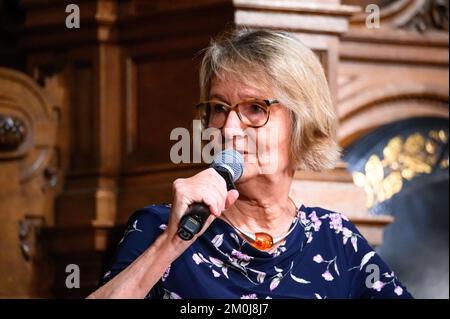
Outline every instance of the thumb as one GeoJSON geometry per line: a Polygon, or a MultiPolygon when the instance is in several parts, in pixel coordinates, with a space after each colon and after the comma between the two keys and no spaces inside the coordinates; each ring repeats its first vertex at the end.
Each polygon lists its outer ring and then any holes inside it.
{"type": "Polygon", "coordinates": [[[226,209],[232,205],[233,205],[236,200],[237,200],[239,196],[239,192],[237,190],[233,189],[229,191],[228,192],[225,204],[225,209],[226,209]]]}

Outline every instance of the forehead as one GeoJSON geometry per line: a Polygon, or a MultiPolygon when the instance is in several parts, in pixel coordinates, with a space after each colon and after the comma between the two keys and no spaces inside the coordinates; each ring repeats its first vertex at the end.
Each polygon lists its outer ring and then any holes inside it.
{"type": "Polygon", "coordinates": [[[263,98],[264,99],[273,98],[273,93],[264,76],[258,76],[257,74],[250,76],[236,76],[229,74],[224,74],[219,77],[215,77],[212,79],[209,93],[210,97],[215,96],[221,96],[228,99],[234,99],[236,98],[243,99],[251,97],[263,98]]]}

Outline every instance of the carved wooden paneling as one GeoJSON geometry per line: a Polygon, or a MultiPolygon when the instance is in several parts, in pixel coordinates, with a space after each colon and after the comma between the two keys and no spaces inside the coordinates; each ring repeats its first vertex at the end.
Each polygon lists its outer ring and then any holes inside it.
{"type": "Polygon", "coordinates": [[[95,151],[98,146],[94,137],[96,132],[95,128],[96,110],[94,106],[95,100],[95,96],[94,87],[96,79],[94,75],[93,65],[88,62],[76,62],[73,67],[72,75],[73,91],[71,104],[77,107],[71,112],[71,141],[72,149],[70,162],[73,170],[85,170],[94,167],[95,161],[95,151]]]}
{"type": "MultiPolygon", "coordinates": [[[[448,31],[449,9],[449,0],[398,0],[364,1],[344,0],[343,3],[360,6],[364,9],[370,5],[377,5],[380,10],[380,23],[382,28],[395,28],[422,32],[429,31],[448,31]]],[[[350,21],[353,27],[358,28],[364,28],[367,17],[367,15],[363,9],[361,13],[354,15],[350,21]]]]}
{"type": "MultiPolygon", "coordinates": [[[[27,135],[27,130],[24,122],[20,118],[10,115],[0,115],[0,151],[3,153],[14,151],[18,149],[23,143],[27,135]]],[[[0,155],[4,158],[6,158],[7,154],[0,155]]],[[[15,155],[18,156],[17,152],[15,155]]]]}
{"type": "Polygon", "coordinates": [[[170,148],[173,143],[170,139],[170,132],[177,127],[190,128],[192,124],[191,120],[195,113],[195,106],[198,100],[197,65],[192,59],[192,55],[183,55],[177,56],[167,56],[163,58],[143,58],[135,59],[127,64],[132,69],[126,74],[130,74],[133,78],[128,79],[130,87],[129,103],[127,107],[127,127],[126,146],[128,153],[126,160],[130,170],[137,166],[153,165],[157,167],[170,166],[170,148]]]}
{"type": "Polygon", "coordinates": [[[134,210],[152,202],[166,201],[170,196],[170,184],[176,177],[193,173],[185,166],[175,166],[169,162],[170,130],[178,126],[189,127],[198,97],[197,67],[200,60],[192,60],[195,53],[206,46],[211,36],[222,30],[227,23],[233,21],[233,5],[227,1],[174,2],[160,1],[147,2],[137,1],[83,1],[80,5],[82,27],[78,30],[70,30],[62,26],[66,15],[63,2],[55,0],[47,1],[25,0],[21,3],[27,11],[26,31],[21,38],[21,44],[28,52],[28,69],[42,85],[55,76],[61,79],[66,92],[68,122],[64,122],[70,138],[66,143],[70,153],[64,189],[56,201],[53,224],[43,231],[54,254],[55,268],[55,293],[59,296],[81,296],[94,288],[105,261],[104,257],[116,240],[111,241],[116,225],[120,228],[134,210]],[[64,268],[69,263],[78,264],[84,275],[82,291],[67,290],[64,285],[64,268]]]}
{"type": "Polygon", "coordinates": [[[338,88],[337,83],[337,70],[339,51],[338,45],[340,35],[346,32],[349,24],[348,20],[350,16],[358,11],[357,7],[340,5],[338,1],[291,2],[260,0],[240,0],[234,2],[236,8],[235,21],[236,25],[244,25],[254,28],[281,29],[290,32],[297,37],[307,46],[317,52],[324,68],[333,97],[336,96],[338,88]]]}
{"type": "Polygon", "coordinates": [[[42,227],[52,222],[52,205],[56,183],[61,174],[58,158],[59,150],[56,142],[57,126],[57,119],[54,106],[47,97],[43,89],[37,86],[31,78],[19,72],[0,67],[0,185],[0,233],[2,238],[0,242],[0,273],[4,274],[0,277],[0,297],[11,297],[42,296],[49,295],[52,278],[49,274],[51,261],[48,257],[45,244],[40,235],[42,227]]]}
{"type": "MultiPolygon", "coordinates": [[[[401,164],[395,162],[392,149],[386,146],[380,147],[383,135],[395,126],[399,128],[398,136],[404,135],[408,145],[414,144],[420,151],[420,139],[416,133],[410,138],[405,137],[408,130],[415,131],[423,119],[444,130],[446,120],[448,132],[449,73],[448,42],[448,0],[392,0],[373,2],[380,5],[380,25],[377,29],[366,25],[368,14],[365,10],[350,19],[350,30],[341,38],[337,106],[340,122],[338,134],[341,145],[347,148],[345,154],[354,159],[349,168],[355,171],[355,162],[366,163],[364,173],[354,172],[355,184],[365,190],[367,200],[366,205],[372,213],[392,214],[397,219],[386,231],[386,241],[378,250],[399,276],[405,277],[404,282],[417,297],[422,297],[433,291],[429,296],[443,298],[448,292],[427,285],[431,280],[418,281],[416,276],[407,277],[409,272],[420,274],[430,271],[430,265],[421,264],[415,248],[420,243],[425,251],[430,250],[438,252],[449,248],[447,243],[441,250],[435,243],[440,241],[433,238],[428,242],[421,237],[421,231],[412,226],[418,219],[413,216],[427,214],[428,223],[442,223],[448,215],[448,209],[439,204],[443,195],[436,195],[434,187],[439,188],[448,181],[448,171],[437,172],[430,183],[422,174],[417,187],[408,191],[406,186],[417,171],[426,172],[428,163],[424,163],[422,154],[403,150],[400,137],[393,143],[386,139],[386,145],[394,146],[401,154],[406,153],[401,164]],[[356,155],[351,151],[355,146],[372,148],[366,159],[360,154],[356,155]],[[377,180],[375,188],[364,177],[369,176],[374,182],[379,175],[383,181],[377,180]],[[383,174],[373,174],[372,166],[383,174]],[[386,170],[383,166],[390,161],[394,161],[386,170]],[[413,260],[419,259],[407,265],[402,260],[413,260]],[[374,150],[379,147],[380,158],[374,150]],[[412,236],[403,237],[403,231],[412,236]],[[408,128],[405,123],[414,123],[408,128]],[[398,256],[397,262],[391,257],[398,256]],[[381,192],[378,185],[383,185],[381,192]],[[423,199],[428,204],[422,205],[423,199]],[[384,174],[390,177],[384,179],[384,174]]],[[[439,264],[445,263],[449,253],[443,255],[437,254],[432,257],[439,264]]],[[[434,144],[426,141],[428,156],[433,157],[434,144]]],[[[434,276],[442,279],[442,274],[433,270],[434,276]]],[[[429,230],[423,228],[424,237],[428,238],[429,230]]],[[[444,229],[444,237],[448,235],[448,228],[444,229]]],[[[356,3],[350,0],[345,3],[356,3]]],[[[444,275],[449,271],[444,269],[444,275]]]]}
{"type": "Polygon", "coordinates": [[[384,4],[381,8],[380,28],[369,28],[365,25],[367,13],[363,12],[352,17],[349,31],[343,36],[340,46],[339,94],[337,100],[337,108],[340,120],[339,137],[341,144],[345,146],[377,127],[407,118],[424,117],[448,118],[448,63],[448,44],[449,38],[444,26],[431,28],[418,28],[411,27],[418,15],[428,13],[435,16],[448,15],[448,1],[398,0],[384,4]]]}

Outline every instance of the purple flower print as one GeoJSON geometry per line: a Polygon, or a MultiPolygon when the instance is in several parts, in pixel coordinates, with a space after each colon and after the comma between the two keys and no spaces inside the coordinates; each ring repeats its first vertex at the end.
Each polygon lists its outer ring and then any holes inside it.
{"type": "Polygon", "coordinates": [[[314,225],[314,229],[316,232],[320,230],[320,225],[321,227],[322,222],[317,216],[315,211],[313,211],[309,216],[309,217],[311,221],[314,225]]]}
{"type": "Polygon", "coordinates": [[[348,229],[349,228],[344,227],[342,228],[343,236],[343,244],[345,245],[347,243],[348,239],[352,237],[353,236],[353,232],[348,229]]]}
{"type": "Polygon", "coordinates": [[[340,232],[342,229],[342,219],[341,214],[337,213],[330,213],[332,214],[329,214],[330,223],[329,221],[330,227],[331,229],[335,229],[336,232],[340,232]]]}
{"type": "Polygon", "coordinates": [[[385,285],[386,284],[380,281],[377,281],[373,284],[372,289],[373,289],[379,292],[382,290],[385,285]]]}
{"type": "Polygon", "coordinates": [[[332,281],[334,278],[331,273],[327,270],[322,274],[322,276],[323,278],[328,281],[332,281]]]}
{"type": "Polygon", "coordinates": [[[182,299],[177,293],[169,291],[170,290],[164,289],[164,294],[163,299],[182,299]]]}
{"type": "Polygon", "coordinates": [[[195,253],[195,254],[192,255],[192,257],[196,264],[198,265],[204,261],[199,257],[199,255],[195,253]]]}
{"type": "Polygon", "coordinates": [[[329,269],[332,264],[334,264],[334,269],[337,275],[340,276],[336,260],[337,260],[337,256],[330,260],[326,260],[319,254],[318,254],[313,257],[313,261],[317,263],[327,263],[327,266],[325,271],[322,275],[323,278],[328,281],[332,281],[334,278],[329,269]]]}
{"type": "Polygon", "coordinates": [[[402,287],[398,286],[394,289],[395,294],[399,296],[403,294],[403,290],[402,287]]]}
{"type": "Polygon", "coordinates": [[[249,256],[241,252],[234,249],[233,249],[231,254],[241,260],[248,261],[250,261],[252,257],[249,256]]]}
{"type": "Polygon", "coordinates": [[[324,261],[321,255],[319,254],[318,254],[314,256],[313,259],[316,263],[322,263],[324,261]]]}
{"type": "Polygon", "coordinates": [[[171,265],[169,265],[167,269],[165,271],[165,273],[164,273],[162,278],[161,279],[163,282],[167,280],[167,278],[169,275],[171,267],[171,265]]]}
{"type": "Polygon", "coordinates": [[[306,225],[308,222],[308,220],[306,216],[306,213],[302,211],[300,211],[299,214],[300,220],[303,225],[306,225]]]}

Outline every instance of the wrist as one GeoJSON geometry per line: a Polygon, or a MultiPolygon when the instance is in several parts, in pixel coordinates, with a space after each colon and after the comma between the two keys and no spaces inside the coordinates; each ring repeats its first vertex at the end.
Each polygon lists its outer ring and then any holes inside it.
{"type": "Polygon", "coordinates": [[[191,244],[191,241],[187,241],[183,240],[179,237],[177,233],[173,234],[166,230],[166,231],[162,233],[160,237],[161,247],[163,247],[165,251],[169,251],[175,253],[177,257],[183,253],[191,244]]]}

